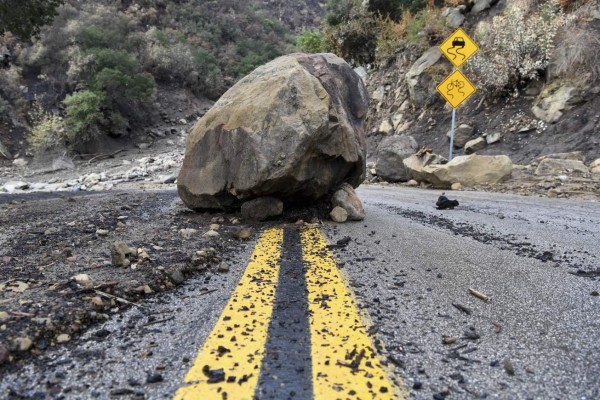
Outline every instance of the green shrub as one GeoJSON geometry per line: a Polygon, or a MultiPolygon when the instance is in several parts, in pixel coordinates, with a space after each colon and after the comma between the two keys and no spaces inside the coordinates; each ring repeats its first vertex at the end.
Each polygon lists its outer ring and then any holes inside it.
{"type": "Polygon", "coordinates": [[[93,90],[98,93],[105,93],[108,100],[119,104],[125,104],[130,101],[137,102],[143,101],[151,97],[154,91],[155,87],[154,79],[150,76],[142,74],[129,74],[116,69],[108,68],[104,68],[94,76],[92,86],[93,90]]]}
{"type": "Polygon", "coordinates": [[[329,26],[325,28],[324,35],[324,49],[334,53],[352,63],[367,64],[374,61],[380,27],[376,18],[361,7],[356,7],[352,9],[350,18],[346,23],[335,26],[329,26]]]}
{"type": "Polygon", "coordinates": [[[88,26],[82,28],[78,38],[81,48],[85,49],[108,48],[117,48],[122,45],[122,38],[120,38],[117,32],[108,30],[106,31],[93,26],[88,26]]]}
{"type": "Polygon", "coordinates": [[[319,53],[323,51],[323,39],[322,35],[319,31],[313,30],[303,29],[302,33],[298,36],[297,41],[297,45],[303,52],[308,53],[319,53]]]}
{"type": "Polygon", "coordinates": [[[507,8],[503,15],[494,17],[491,23],[480,23],[477,28],[474,39],[479,45],[479,50],[474,57],[467,62],[467,69],[475,78],[482,89],[498,93],[512,90],[518,85],[530,80],[535,79],[547,68],[551,59],[554,47],[554,42],[558,29],[565,23],[565,18],[555,1],[550,0],[540,6],[538,10],[528,11],[522,7],[513,5],[507,8]]]}
{"type": "Polygon", "coordinates": [[[129,75],[134,74],[136,70],[139,66],[136,60],[129,55],[126,51],[120,50],[116,50],[105,48],[95,48],[90,51],[89,54],[93,55],[95,60],[95,67],[96,71],[101,71],[104,69],[113,69],[129,75]]]}
{"type": "Polygon", "coordinates": [[[65,130],[64,127],[64,121],[59,116],[53,115],[45,111],[39,100],[36,99],[32,107],[29,117],[32,128],[26,139],[30,149],[33,154],[40,154],[47,150],[54,148],[62,144],[65,130]]]}
{"type": "Polygon", "coordinates": [[[85,90],[68,95],[64,101],[66,108],[66,117],[65,122],[67,129],[66,134],[66,138],[69,142],[69,144],[75,146],[97,137],[101,134],[100,126],[104,124],[105,120],[101,108],[106,103],[106,99],[102,93],[97,93],[89,90],[85,90]]]}

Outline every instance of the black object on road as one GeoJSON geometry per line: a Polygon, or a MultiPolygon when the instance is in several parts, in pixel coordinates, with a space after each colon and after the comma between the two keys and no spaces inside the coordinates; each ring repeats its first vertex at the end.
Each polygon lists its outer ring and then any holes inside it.
{"type": "Polygon", "coordinates": [[[449,200],[445,195],[445,193],[442,193],[442,194],[438,199],[436,203],[436,207],[441,210],[448,209],[452,209],[460,204],[457,200],[449,200]]]}

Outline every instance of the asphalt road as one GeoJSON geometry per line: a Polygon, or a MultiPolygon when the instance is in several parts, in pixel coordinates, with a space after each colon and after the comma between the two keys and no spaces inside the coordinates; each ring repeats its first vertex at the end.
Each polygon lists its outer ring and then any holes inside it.
{"type": "MultiPolygon", "coordinates": [[[[600,289],[600,207],[599,203],[531,198],[490,193],[450,192],[448,197],[459,200],[460,206],[453,210],[436,210],[434,204],[440,192],[401,188],[365,186],[358,189],[368,215],[364,222],[322,225],[321,229],[330,244],[338,268],[354,295],[354,303],[362,316],[368,336],[392,383],[405,387],[412,399],[600,399],[600,297],[592,295],[600,289]],[[469,287],[492,298],[487,303],[469,293],[469,287]]],[[[0,398],[54,398],[77,399],[139,398],[158,399],[173,397],[194,365],[197,354],[223,320],[222,314],[252,259],[256,243],[250,243],[236,256],[230,272],[191,279],[172,293],[156,297],[143,308],[134,307],[21,370],[1,376],[0,398]]],[[[329,297],[312,298],[310,294],[320,279],[311,275],[310,258],[303,254],[294,225],[282,228],[280,274],[275,287],[282,287],[289,296],[273,295],[273,303],[263,365],[255,394],[259,398],[309,398],[318,394],[316,379],[311,377],[310,357],[322,357],[307,338],[315,319],[337,323],[337,318],[319,312],[337,309],[329,297]],[[286,316],[295,323],[286,327],[286,316]]],[[[339,361],[340,369],[361,376],[365,362],[361,357],[339,361]],[[359,369],[349,366],[358,359],[359,369]]],[[[329,293],[336,280],[337,276],[321,275],[322,293],[329,293]]],[[[352,314],[353,310],[336,314],[340,319],[352,314]]],[[[357,398],[342,390],[339,398],[357,398]]],[[[390,392],[376,394],[377,398],[390,398],[390,392]]],[[[324,263],[329,255],[315,251],[324,263]]]]}

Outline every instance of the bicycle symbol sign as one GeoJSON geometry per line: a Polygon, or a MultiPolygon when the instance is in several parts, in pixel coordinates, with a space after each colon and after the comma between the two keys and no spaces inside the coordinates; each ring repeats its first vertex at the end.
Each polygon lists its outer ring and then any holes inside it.
{"type": "Polygon", "coordinates": [[[478,51],[478,47],[470,37],[466,34],[462,28],[458,28],[455,32],[446,39],[439,47],[442,52],[455,67],[459,67],[474,54],[478,51]]]}
{"type": "Polygon", "coordinates": [[[468,98],[476,91],[475,87],[471,83],[459,70],[456,70],[446,78],[443,82],[438,85],[437,90],[452,107],[456,109],[468,98]]]}

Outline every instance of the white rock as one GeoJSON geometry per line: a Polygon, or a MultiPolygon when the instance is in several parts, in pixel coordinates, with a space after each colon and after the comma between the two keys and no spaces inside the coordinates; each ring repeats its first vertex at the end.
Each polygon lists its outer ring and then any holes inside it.
{"type": "Polygon", "coordinates": [[[220,236],[219,233],[213,230],[210,230],[208,231],[201,236],[205,237],[216,237],[220,236]]]}
{"type": "Polygon", "coordinates": [[[59,334],[56,338],[56,342],[60,344],[65,343],[70,341],[71,339],[70,335],[66,334],[62,333],[64,334],[59,334]]]}
{"type": "Polygon", "coordinates": [[[9,193],[12,193],[18,190],[25,190],[29,188],[29,183],[21,181],[9,181],[3,185],[4,190],[9,193]]]}
{"type": "Polygon", "coordinates": [[[92,285],[92,281],[88,274],[78,274],[73,278],[77,283],[85,287],[88,287],[92,285]]]}
{"type": "Polygon", "coordinates": [[[488,145],[499,142],[502,139],[503,135],[501,132],[496,132],[488,134],[487,134],[485,138],[488,145]]]}
{"type": "Polygon", "coordinates": [[[22,158],[18,158],[13,161],[13,165],[17,167],[22,168],[27,166],[29,162],[26,160],[22,158]]]}
{"type": "Polygon", "coordinates": [[[188,228],[184,229],[182,229],[181,228],[180,233],[184,238],[188,239],[196,235],[197,231],[196,229],[188,228]]]}

